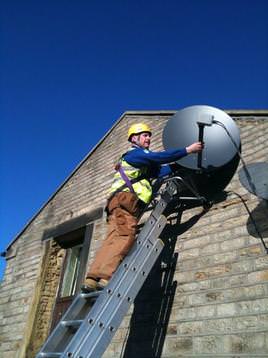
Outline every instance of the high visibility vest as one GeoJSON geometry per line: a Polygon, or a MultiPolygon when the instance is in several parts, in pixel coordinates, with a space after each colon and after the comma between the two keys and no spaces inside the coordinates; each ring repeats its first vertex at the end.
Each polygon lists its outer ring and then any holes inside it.
{"type": "MultiPolygon", "coordinates": [[[[122,156],[119,162],[129,180],[132,181],[132,186],[136,195],[141,200],[145,203],[149,203],[152,197],[152,187],[149,180],[144,178],[148,171],[146,167],[142,168],[136,168],[127,163],[122,156]],[[141,178],[141,180],[138,179],[141,178]]],[[[130,191],[125,182],[118,171],[115,172],[113,183],[110,192],[113,193],[116,191],[130,191]]]]}

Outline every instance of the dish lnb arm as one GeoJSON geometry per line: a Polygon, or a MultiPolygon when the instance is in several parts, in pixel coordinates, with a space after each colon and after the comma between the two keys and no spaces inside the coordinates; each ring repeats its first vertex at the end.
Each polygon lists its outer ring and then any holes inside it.
{"type": "MultiPolygon", "coordinates": [[[[198,141],[202,143],[204,142],[203,137],[204,139],[204,127],[206,126],[210,126],[213,124],[214,116],[209,114],[201,114],[199,119],[197,122],[199,129],[198,141]]],[[[197,160],[197,167],[200,169],[202,169],[202,151],[198,153],[197,160]]]]}

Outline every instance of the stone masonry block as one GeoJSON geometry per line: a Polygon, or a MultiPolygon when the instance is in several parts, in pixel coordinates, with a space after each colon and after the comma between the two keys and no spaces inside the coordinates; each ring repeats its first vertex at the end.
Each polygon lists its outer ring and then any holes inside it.
{"type": "Polygon", "coordinates": [[[202,305],[204,306],[200,306],[196,307],[196,316],[198,319],[203,318],[210,318],[215,316],[216,312],[216,306],[214,305],[202,305]]]}
{"type": "Polygon", "coordinates": [[[209,335],[211,336],[195,337],[193,339],[193,347],[194,353],[199,354],[215,354],[222,353],[226,351],[225,346],[225,337],[223,336],[215,336],[209,335]]]}
{"type": "Polygon", "coordinates": [[[267,282],[268,280],[268,270],[262,270],[260,271],[255,271],[248,273],[247,278],[248,276],[248,281],[249,283],[262,282],[267,282]]]}
{"type": "Polygon", "coordinates": [[[182,283],[178,282],[178,292],[193,292],[197,290],[205,290],[209,289],[211,284],[210,281],[202,281],[198,282],[182,283]]]}
{"type": "MultiPolygon", "coordinates": [[[[228,240],[221,242],[220,246],[220,250],[224,251],[228,251],[233,250],[235,249],[244,247],[247,241],[247,237],[234,237],[230,236],[230,237],[228,240]]],[[[227,235],[226,238],[228,237],[227,235]]]]}
{"type": "Polygon", "coordinates": [[[163,355],[166,356],[171,356],[183,354],[183,353],[188,354],[192,353],[193,345],[192,338],[190,337],[178,337],[180,338],[166,340],[165,345],[164,343],[163,355]]]}
{"type": "Polygon", "coordinates": [[[199,248],[194,248],[192,249],[183,251],[179,253],[179,257],[180,261],[185,260],[191,259],[193,258],[197,258],[199,257],[201,253],[199,248]]]}
{"type": "MultiPolygon", "coordinates": [[[[265,255],[267,256],[260,257],[255,260],[255,267],[257,270],[261,270],[268,269],[268,255],[265,255]]],[[[256,247],[260,250],[262,249],[260,247],[256,247]]]]}
{"type": "Polygon", "coordinates": [[[235,315],[237,313],[236,304],[231,302],[232,303],[228,303],[222,304],[217,305],[216,309],[217,317],[221,317],[226,316],[226,317],[235,315]]]}
{"type": "Polygon", "coordinates": [[[239,334],[227,336],[228,342],[230,349],[231,352],[237,353],[252,354],[252,355],[257,354],[263,354],[267,353],[265,339],[265,334],[260,332],[252,333],[239,335],[237,335],[239,334]]]}
{"type": "Polygon", "coordinates": [[[207,255],[214,254],[219,252],[219,244],[217,243],[213,243],[211,242],[210,244],[205,246],[204,248],[200,248],[200,255],[207,255]]]}

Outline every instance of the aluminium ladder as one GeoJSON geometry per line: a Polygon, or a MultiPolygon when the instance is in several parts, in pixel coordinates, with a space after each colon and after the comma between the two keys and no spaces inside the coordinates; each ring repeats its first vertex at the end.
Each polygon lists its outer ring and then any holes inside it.
{"type": "MultiPolygon", "coordinates": [[[[179,185],[178,180],[185,182],[179,177],[170,178],[160,198],[145,224],[137,237],[136,242],[107,285],[102,291],[97,291],[87,294],[79,293],[35,358],[98,358],[102,356],[123,319],[134,300],[160,254],[163,248],[164,244],[159,237],[165,226],[167,220],[163,213],[165,209],[179,191],[179,185]]],[[[192,190],[196,198],[182,198],[184,199],[197,200],[204,203],[204,198],[196,195],[192,190]]]]}

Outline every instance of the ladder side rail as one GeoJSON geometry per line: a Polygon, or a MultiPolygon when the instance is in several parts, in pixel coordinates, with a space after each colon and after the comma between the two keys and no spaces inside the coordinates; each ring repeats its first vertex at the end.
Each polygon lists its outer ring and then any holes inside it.
{"type": "MultiPolygon", "coordinates": [[[[53,352],[57,347],[63,338],[65,334],[68,335],[68,328],[60,323],[64,320],[64,321],[75,318],[75,311],[78,311],[83,302],[82,298],[80,293],[75,299],[53,331],[46,341],[37,355],[36,358],[41,358],[41,353],[49,352],[53,352]]],[[[151,217],[144,226],[145,230],[140,233],[142,237],[140,243],[140,245],[142,242],[145,246],[143,236],[146,237],[150,232],[153,228],[153,224],[157,223],[156,219],[151,217]]],[[[144,247],[137,247],[137,241],[136,241],[130,253],[127,261],[131,261],[133,260],[133,255],[139,255],[141,250],[142,252],[144,247]]],[[[98,299],[95,303],[99,308],[103,305],[108,304],[107,300],[111,296],[107,297],[104,295],[100,295],[98,299]]],[[[121,276],[125,273],[125,269],[121,271],[121,275],[119,272],[116,275],[116,281],[113,286],[119,285],[117,284],[122,278],[121,276]]],[[[78,335],[82,340],[82,332],[84,328],[81,327],[78,335]]],[[[125,262],[125,268],[129,266],[129,262],[125,262]]]]}
{"type": "MultiPolygon", "coordinates": [[[[150,216],[138,236],[134,245],[127,256],[121,264],[118,269],[116,273],[110,281],[109,286],[112,290],[116,287],[120,286],[120,282],[124,279],[126,273],[126,269],[128,269],[131,264],[131,262],[135,262],[135,258],[140,256],[144,249],[146,238],[154,228],[155,225],[157,225],[157,219],[165,209],[168,204],[173,198],[174,194],[177,190],[177,185],[173,182],[170,181],[167,185],[158,203],[152,212],[150,216]]],[[[91,313],[92,317],[87,319],[95,320],[100,313],[109,303],[111,296],[107,296],[103,294],[99,296],[99,297],[95,304],[92,308],[91,313]]],[[[73,338],[68,347],[72,346],[79,347],[80,343],[83,339],[85,332],[85,326],[86,325],[82,324],[78,332],[74,338],[73,338]]],[[[153,236],[158,238],[158,235],[153,236]]]]}
{"type": "MultiPolygon", "coordinates": [[[[130,260],[131,264],[124,280],[121,280],[121,284],[117,289],[117,294],[110,300],[110,304],[106,306],[108,309],[98,316],[99,321],[95,323],[95,325],[92,330],[88,332],[86,340],[87,339],[91,338],[91,342],[96,342],[94,346],[97,347],[104,347],[103,351],[105,350],[116,330],[119,326],[125,314],[134,300],[150,271],[161,252],[164,245],[162,241],[156,238],[155,232],[152,230],[149,234],[144,237],[146,248],[150,250],[145,260],[144,258],[139,256],[137,260],[130,260]],[[96,345],[100,340],[100,329],[102,332],[106,325],[106,329],[101,344],[96,345]],[[121,315],[117,314],[121,305],[118,305],[118,300],[123,299],[124,310],[121,306],[121,315]],[[155,248],[160,242],[162,245],[160,251],[159,247],[155,248]],[[151,256],[154,258],[149,265],[151,256]],[[110,322],[110,326],[107,328],[107,322],[110,322]],[[110,321],[107,315],[108,315],[110,310],[110,321]],[[131,288],[133,289],[134,286],[135,290],[131,293],[131,288]],[[107,344],[105,346],[105,342],[108,338],[107,344]]],[[[173,198],[173,196],[177,190],[177,185],[170,183],[167,189],[155,209],[152,213],[152,217],[160,215],[165,209],[167,205],[173,198]]],[[[166,219],[162,214],[163,222],[161,223],[156,223],[153,225],[158,225],[159,235],[166,225],[166,219]]],[[[90,357],[98,357],[99,353],[91,349],[90,357]]],[[[85,341],[81,348],[89,346],[85,341]]],[[[83,352],[79,350],[79,356],[83,356],[83,352]]],[[[137,241],[142,238],[138,236],[137,241]]],[[[89,318],[90,322],[95,322],[89,318]]],[[[107,287],[107,292],[109,291],[109,287],[107,287]]],[[[89,353],[86,354],[87,358],[89,353]]]]}
{"type": "MultiPolygon", "coordinates": [[[[151,241],[145,240],[141,241],[137,238],[136,246],[138,249],[131,252],[130,256],[127,262],[123,261],[120,266],[120,272],[121,276],[118,280],[118,272],[113,276],[109,283],[96,302],[93,306],[88,315],[79,329],[79,333],[75,336],[66,348],[65,352],[74,352],[78,350],[83,341],[85,336],[95,327],[87,323],[92,321],[94,324],[97,320],[101,320],[103,314],[112,303],[110,303],[114,298],[115,295],[119,293],[122,296],[121,288],[125,281],[128,280],[128,275],[136,272],[139,266],[141,261],[145,260],[147,255],[147,251],[152,245],[151,241]],[[146,250],[146,245],[148,247],[146,250]],[[137,251],[139,253],[137,256],[137,251]]],[[[163,229],[166,223],[166,218],[162,215],[152,228],[152,229],[147,237],[158,236],[163,229]]]]}
{"type": "MultiPolygon", "coordinates": [[[[167,185],[162,194],[160,199],[151,214],[137,238],[140,244],[133,247],[129,254],[120,266],[117,273],[114,276],[110,283],[115,287],[124,279],[126,268],[128,269],[131,263],[135,261],[135,257],[139,257],[141,252],[144,250],[144,246],[146,243],[146,239],[154,229],[154,225],[158,225],[158,219],[172,198],[177,189],[176,181],[170,181],[167,185]]],[[[84,294],[79,294],[64,315],[62,319],[58,324],[41,349],[36,357],[42,357],[41,353],[45,354],[44,351],[50,351],[56,348],[59,343],[63,338],[67,328],[60,322],[63,321],[75,320],[77,313],[84,304],[83,298],[84,294]]],[[[107,305],[107,297],[101,293],[98,298],[93,307],[99,307],[98,311],[99,313],[101,307],[107,305]]],[[[82,332],[76,332],[76,336],[80,336],[82,332]]],[[[78,331],[82,331],[81,326],[78,331]]],[[[74,336],[70,343],[72,342],[75,337],[74,336]]]]}

